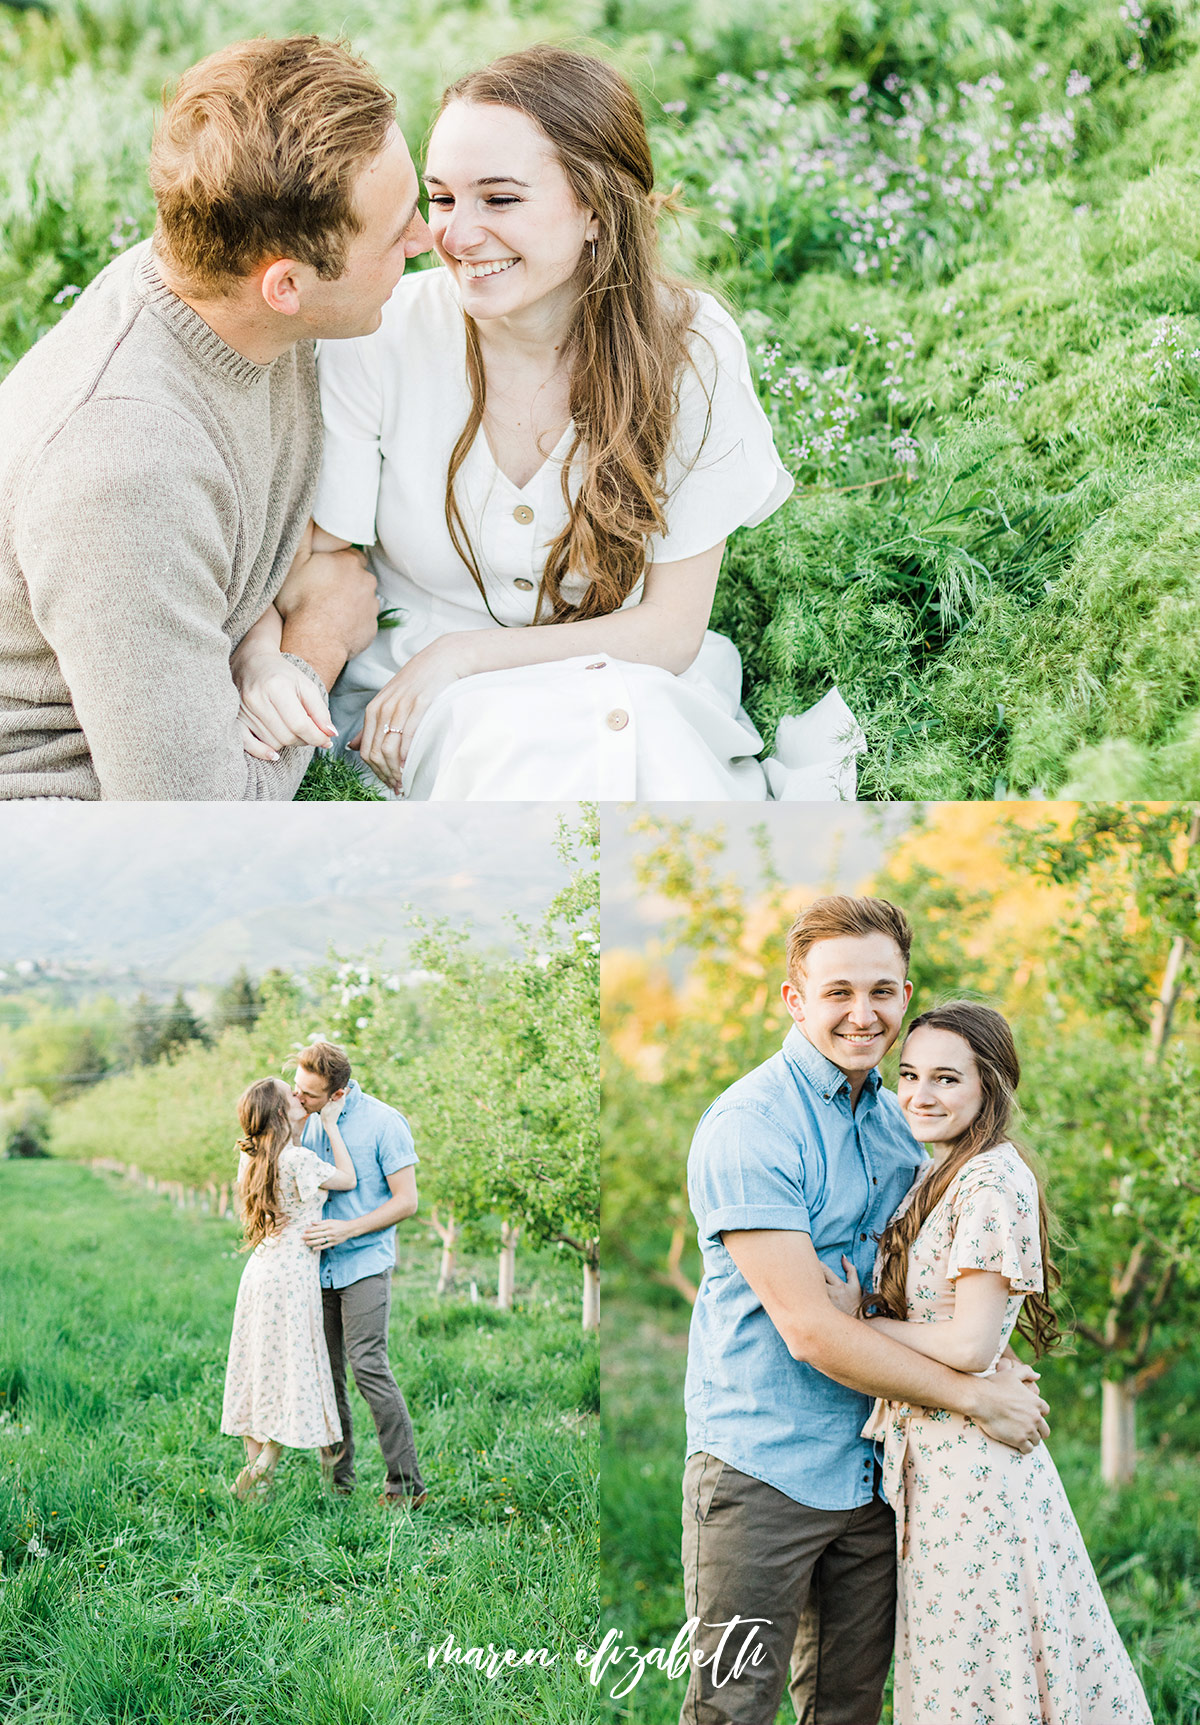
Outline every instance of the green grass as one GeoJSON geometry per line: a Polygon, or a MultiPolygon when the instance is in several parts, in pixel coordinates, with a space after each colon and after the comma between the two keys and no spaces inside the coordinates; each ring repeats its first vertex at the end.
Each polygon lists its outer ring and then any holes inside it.
{"type": "MultiPolygon", "coordinates": [[[[402,1234],[389,1354],[410,1406],[431,1500],[417,1515],[387,1513],[376,1504],[384,1473],[367,1407],[353,1395],[360,1487],[350,1501],[323,1493],[315,1453],[285,1454],[270,1502],[239,1507],[225,1489],[240,1463],[240,1444],[218,1432],[225,1353],[241,1260],[234,1224],[174,1208],[71,1164],[0,1162],[5,1241],[0,1316],[0,1719],[27,1722],[283,1725],[586,1721],[594,1704],[573,1659],[595,1636],[594,1416],[598,1405],[596,1350],[580,1336],[575,1275],[550,1255],[519,1257],[517,1308],[511,1315],[465,1298],[437,1301],[432,1292],[433,1250],[412,1223],[402,1234]],[[545,1647],[558,1656],[552,1668],[512,1672],[491,1682],[464,1668],[428,1669],[425,1654],[451,1631],[460,1646],[545,1647]]],[[[464,1285],[491,1270],[467,1263],[464,1285]]]]}
{"type": "Polygon", "coordinates": [[[382,793],[369,783],[358,761],[317,752],[313,757],[297,792],[295,800],[385,801],[382,793]]]}
{"type": "MultiPolygon", "coordinates": [[[[1134,1485],[1118,1491],[1103,1487],[1098,1478],[1098,1397],[1087,1395],[1069,1360],[1042,1367],[1052,1429],[1050,1445],[1116,1622],[1141,1678],[1156,1725],[1197,1725],[1200,1716],[1200,1474],[1195,1413],[1200,1372],[1182,1366],[1146,1393],[1139,1415],[1142,1456],[1134,1485]]],[[[620,1627],[628,1644],[669,1646],[685,1617],[679,1564],[681,1479],[684,1450],[683,1389],[688,1311],[677,1296],[628,1286],[607,1304],[603,1382],[604,1436],[601,1471],[601,1621],[620,1627]]],[[[637,1725],[675,1725],[685,1683],[649,1669],[627,1699],[609,1703],[610,1716],[637,1725]]],[[[794,1717],[786,1700],[778,1719],[794,1717]]],[[[883,1725],[891,1725],[890,1700],[883,1725]]]]}
{"type": "MultiPolygon", "coordinates": [[[[1200,766],[1200,590],[1197,585],[1196,410],[1200,395],[1200,237],[1194,183],[1200,152],[1200,33],[1194,0],[1151,0],[1125,9],[1078,0],[883,0],[866,8],[838,0],[721,0],[700,10],[680,0],[515,0],[510,4],[359,0],[336,12],[302,0],[60,0],[51,12],[0,13],[0,370],[15,362],[98,269],[153,225],[145,162],[158,91],[192,60],[237,37],[305,28],[346,34],[398,92],[400,119],[417,152],[444,83],[505,50],[543,38],[592,44],[631,75],[647,108],[659,173],[691,206],[668,243],[676,267],[725,296],[739,317],[797,494],[770,522],[732,539],[712,616],[743,653],[746,708],[769,741],[779,719],[839,685],[868,737],[858,789],[869,798],[953,799],[1048,793],[1128,798],[1193,794],[1200,766]]],[[[359,799],[364,789],[330,762],[316,765],[301,795],[359,799]]]]}

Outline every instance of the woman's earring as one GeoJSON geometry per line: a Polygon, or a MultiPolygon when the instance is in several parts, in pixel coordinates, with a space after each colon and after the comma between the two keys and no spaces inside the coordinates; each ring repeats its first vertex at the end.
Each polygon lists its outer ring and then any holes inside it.
{"type": "Polygon", "coordinates": [[[593,237],[589,242],[590,248],[591,262],[594,269],[596,265],[597,255],[597,240],[593,237]]]}

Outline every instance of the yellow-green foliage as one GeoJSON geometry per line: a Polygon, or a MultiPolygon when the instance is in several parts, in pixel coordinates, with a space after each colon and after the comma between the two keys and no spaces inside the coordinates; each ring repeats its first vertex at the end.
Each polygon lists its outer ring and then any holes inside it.
{"type": "Polygon", "coordinates": [[[279,1071],[267,1063],[257,1043],[232,1029],[212,1048],[193,1043],[175,1059],[111,1077],[74,1102],[54,1112],[52,1154],[80,1161],[102,1158],[138,1166],[144,1173],[194,1186],[231,1181],[236,1174],[237,1098],[251,1081],[279,1071]]]}

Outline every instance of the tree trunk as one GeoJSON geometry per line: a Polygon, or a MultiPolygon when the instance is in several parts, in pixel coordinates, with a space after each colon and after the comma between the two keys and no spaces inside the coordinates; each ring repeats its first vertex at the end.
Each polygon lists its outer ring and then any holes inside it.
{"type": "Polygon", "coordinates": [[[683,1272],[681,1266],[682,1255],[687,1243],[689,1228],[681,1221],[674,1225],[668,1256],[667,1271],[654,1277],[678,1292],[690,1305],[694,1305],[698,1295],[698,1288],[683,1272]]]}
{"type": "Polygon", "coordinates": [[[1112,1485],[1129,1483],[1134,1475],[1136,1460],[1135,1419],[1137,1392],[1133,1380],[1116,1381],[1105,1379],[1102,1383],[1101,1471],[1104,1483],[1112,1485]]]}
{"type": "Polygon", "coordinates": [[[499,1255],[497,1309],[512,1311],[515,1283],[515,1251],[520,1232],[519,1226],[504,1220],[501,1225],[501,1246],[499,1255]]]}
{"type": "Polygon", "coordinates": [[[431,1214],[431,1222],[442,1243],[436,1292],[440,1297],[453,1291],[456,1279],[456,1245],[461,1229],[456,1225],[452,1212],[445,1222],[440,1221],[436,1205],[431,1214]]]}
{"type": "Polygon", "coordinates": [[[598,1332],[600,1327],[600,1277],[598,1267],[586,1261],[583,1265],[583,1281],[582,1326],[585,1333],[598,1332]]]}
{"type": "Polygon", "coordinates": [[[436,1292],[439,1297],[453,1292],[456,1281],[456,1265],[455,1234],[444,1235],[440,1256],[436,1292]]]}

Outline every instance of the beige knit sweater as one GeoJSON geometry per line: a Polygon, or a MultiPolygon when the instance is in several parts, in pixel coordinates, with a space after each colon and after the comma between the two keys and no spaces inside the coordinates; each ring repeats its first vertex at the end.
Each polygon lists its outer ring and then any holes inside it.
{"type": "Polygon", "coordinates": [[[0,796],[130,800],[284,800],[293,797],[312,751],[288,748],[278,763],[261,763],[243,752],[236,729],[238,697],[230,676],[229,653],[279,591],[306,522],[320,458],[321,428],[311,343],[302,343],[266,367],[242,358],[162,282],[147,241],[115,260],[0,385],[0,796]]]}

